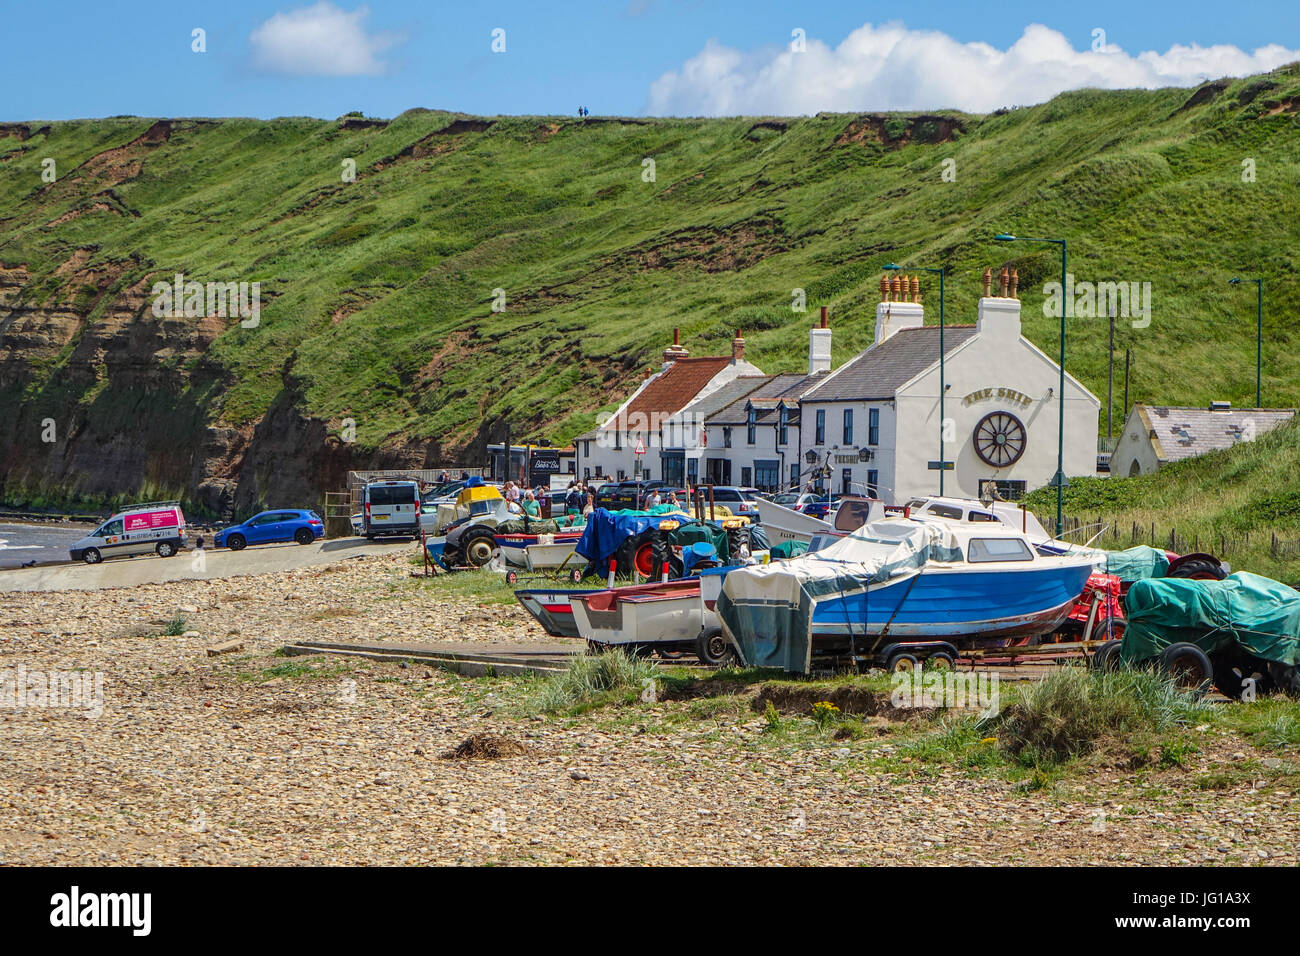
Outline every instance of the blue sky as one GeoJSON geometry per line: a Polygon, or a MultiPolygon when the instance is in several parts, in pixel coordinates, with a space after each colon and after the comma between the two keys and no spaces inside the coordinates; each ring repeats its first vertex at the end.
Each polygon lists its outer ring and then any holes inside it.
{"type": "Polygon", "coordinates": [[[415,106],[488,114],[572,114],[583,104],[594,114],[714,115],[950,107],[977,110],[1040,101],[1073,86],[1193,85],[1205,76],[1254,72],[1300,58],[1300,4],[1293,2],[1221,3],[1035,2],[968,3],[955,0],[902,4],[704,0],[613,0],[569,3],[368,1],[226,0],[222,3],[149,0],[120,4],[66,0],[31,3],[4,0],[5,52],[0,59],[0,120],[62,119],[123,114],[154,116],[336,116],[353,109],[388,117],[415,106]],[[206,31],[206,53],[191,52],[193,29],[206,31]],[[505,53],[491,52],[493,29],[505,29],[505,53]],[[795,28],[804,30],[804,50],[790,49],[795,28]],[[1094,50],[1096,29],[1105,30],[1104,47],[1094,50]]]}

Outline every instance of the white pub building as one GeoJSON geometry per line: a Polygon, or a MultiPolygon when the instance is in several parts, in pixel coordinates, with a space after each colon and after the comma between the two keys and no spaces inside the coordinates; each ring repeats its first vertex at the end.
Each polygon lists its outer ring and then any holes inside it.
{"type": "Polygon", "coordinates": [[[945,466],[944,493],[978,499],[990,481],[1001,497],[1012,498],[1050,482],[1057,470],[1059,402],[1065,401],[1064,471],[1067,476],[1095,474],[1100,400],[1067,373],[1064,396],[1059,395],[1059,365],[1022,335],[1015,275],[1002,270],[998,296],[991,293],[992,275],[987,270],[975,325],[945,325],[944,463],[940,463],[940,331],[938,325],[923,325],[924,309],[917,277],[882,278],[873,345],[801,394],[799,440],[805,480],[810,472],[830,468],[829,490],[842,493],[867,493],[889,502],[903,502],[916,495],[938,493],[940,468],[945,466]]]}

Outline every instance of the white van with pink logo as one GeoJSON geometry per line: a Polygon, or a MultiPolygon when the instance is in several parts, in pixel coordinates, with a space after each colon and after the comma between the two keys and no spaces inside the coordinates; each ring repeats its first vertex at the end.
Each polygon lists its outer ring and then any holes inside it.
{"type": "Polygon", "coordinates": [[[163,557],[173,556],[182,547],[186,521],[178,501],[137,504],[115,514],[89,535],[77,541],[70,549],[71,559],[95,564],[109,557],[136,555],[152,551],[163,557]]]}

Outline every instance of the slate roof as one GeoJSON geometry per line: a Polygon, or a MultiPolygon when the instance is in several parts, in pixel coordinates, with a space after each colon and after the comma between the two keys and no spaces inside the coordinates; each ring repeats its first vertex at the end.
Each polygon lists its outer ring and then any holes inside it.
{"type": "Polygon", "coordinates": [[[645,416],[645,421],[652,421],[655,415],[663,416],[675,413],[691,402],[706,385],[731,362],[730,357],[688,357],[674,361],[670,367],[647,384],[615,418],[611,418],[604,428],[627,431],[629,416],[639,412],[645,416]]]}
{"type": "Polygon", "coordinates": [[[736,401],[749,395],[764,385],[771,376],[753,375],[737,377],[709,394],[686,405],[681,412],[707,418],[736,401]]]}
{"type": "MultiPolygon", "coordinates": [[[[902,329],[883,342],[867,349],[804,395],[804,400],[813,402],[883,400],[893,399],[898,388],[939,360],[939,327],[935,325],[902,329]]],[[[976,326],[946,324],[944,337],[945,355],[976,335],[976,326]]]]}
{"type": "Polygon", "coordinates": [[[1235,409],[1214,412],[1207,408],[1151,406],[1140,403],[1133,406],[1150,432],[1155,431],[1153,443],[1158,459],[1163,463],[1197,456],[1252,439],[1285,423],[1295,415],[1295,409],[1235,409]]]}
{"type": "MultiPolygon", "coordinates": [[[[706,425],[747,425],[747,406],[752,403],[755,407],[757,422],[763,422],[777,407],[783,398],[789,407],[795,407],[800,397],[812,385],[829,374],[824,372],[811,375],[797,373],[764,376],[762,385],[743,396],[735,400],[706,418],[706,425]]],[[[797,427],[798,416],[791,416],[791,424],[797,427]]]]}

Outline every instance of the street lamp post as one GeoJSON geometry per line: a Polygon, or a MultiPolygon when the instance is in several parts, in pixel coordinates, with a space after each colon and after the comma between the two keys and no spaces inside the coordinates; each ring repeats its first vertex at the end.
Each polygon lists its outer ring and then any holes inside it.
{"type": "MultiPolygon", "coordinates": [[[[939,458],[939,495],[944,496],[944,484],[946,467],[944,434],[946,385],[945,370],[945,285],[946,265],[935,268],[923,267],[918,270],[939,275],[939,300],[940,308],[939,319],[940,383],[939,406],[940,429],[939,458]]],[[[892,263],[885,266],[885,270],[900,271],[902,267],[892,263]]]]}
{"type": "Polygon", "coordinates": [[[1235,276],[1230,280],[1230,284],[1239,284],[1244,281],[1255,283],[1257,287],[1257,348],[1256,409],[1262,408],[1262,278],[1258,278],[1243,280],[1235,276]]]}
{"type": "Polygon", "coordinates": [[[1060,537],[1063,532],[1063,489],[1067,482],[1063,465],[1063,449],[1065,393],[1066,327],[1067,245],[1067,240],[1036,237],[1019,237],[1005,233],[996,235],[995,240],[1004,242],[1021,241],[1042,242],[1060,245],[1061,255],[1061,306],[1059,344],[1059,393],[1057,397],[1059,410],[1058,421],[1058,468],[1053,480],[1057,490],[1056,529],[1056,536],[1060,537]]]}

